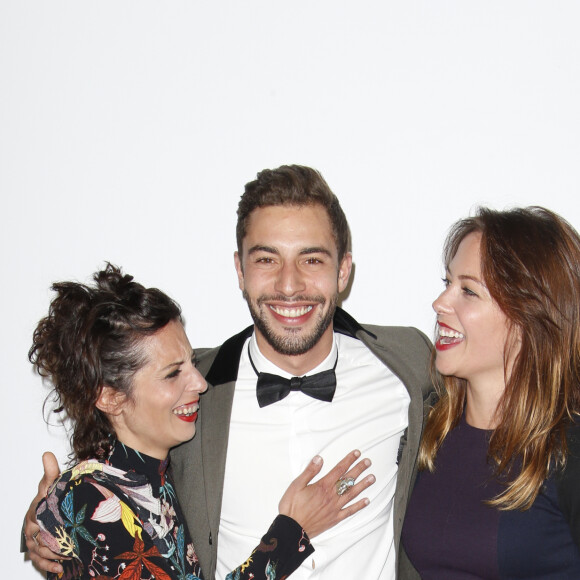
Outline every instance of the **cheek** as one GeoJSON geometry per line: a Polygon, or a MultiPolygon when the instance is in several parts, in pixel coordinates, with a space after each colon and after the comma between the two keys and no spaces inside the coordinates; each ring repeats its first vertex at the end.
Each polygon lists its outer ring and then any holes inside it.
{"type": "Polygon", "coordinates": [[[336,294],[340,289],[341,282],[338,277],[337,273],[333,271],[332,273],[326,272],[317,276],[316,275],[307,277],[306,280],[309,286],[314,289],[319,293],[326,296],[331,296],[336,294]]]}
{"type": "Polygon", "coordinates": [[[258,292],[265,287],[266,287],[272,278],[273,277],[266,272],[257,270],[247,269],[244,276],[240,281],[240,288],[251,294],[258,292]]]}

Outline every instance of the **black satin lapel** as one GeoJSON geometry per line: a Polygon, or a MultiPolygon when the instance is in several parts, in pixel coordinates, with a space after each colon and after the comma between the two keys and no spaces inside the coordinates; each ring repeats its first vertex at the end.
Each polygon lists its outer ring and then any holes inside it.
{"type": "Polygon", "coordinates": [[[333,319],[333,327],[334,331],[357,339],[357,333],[363,331],[376,340],[378,337],[363,327],[350,315],[341,308],[337,307],[333,319]]]}
{"type": "Polygon", "coordinates": [[[250,326],[238,334],[226,340],[220,348],[206,376],[205,377],[208,383],[214,386],[230,382],[236,382],[239,368],[239,363],[244,344],[254,331],[254,327],[250,326]]]}

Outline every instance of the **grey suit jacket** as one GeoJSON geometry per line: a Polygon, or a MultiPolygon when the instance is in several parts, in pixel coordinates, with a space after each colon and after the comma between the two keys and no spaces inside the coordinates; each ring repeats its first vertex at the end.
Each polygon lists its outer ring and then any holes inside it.
{"type": "MultiPolygon", "coordinates": [[[[209,387],[201,399],[196,435],[192,440],[174,449],[171,454],[171,467],[181,505],[206,579],[213,580],[216,567],[218,534],[231,410],[240,357],[244,343],[254,330],[249,327],[217,348],[196,350],[199,371],[206,377],[209,387]]],[[[394,527],[395,549],[398,550],[403,519],[409,496],[410,487],[414,477],[415,462],[426,413],[431,403],[432,389],[428,368],[431,343],[421,332],[414,328],[398,327],[362,326],[343,310],[337,309],[334,319],[334,331],[357,337],[403,382],[411,398],[408,414],[408,429],[402,438],[394,504],[394,527]]]]}

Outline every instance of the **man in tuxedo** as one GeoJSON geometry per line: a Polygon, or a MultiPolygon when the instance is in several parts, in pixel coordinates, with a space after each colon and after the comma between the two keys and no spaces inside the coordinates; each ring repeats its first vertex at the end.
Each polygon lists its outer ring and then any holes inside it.
{"type": "MultiPolygon", "coordinates": [[[[276,513],[278,501],[289,482],[295,478],[314,455],[322,455],[329,466],[334,464],[353,448],[372,460],[376,483],[369,490],[370,505],[355,516],[346,520],[314,539],[315,551],[294,574],[292,578],[334,580],[337,576],[350,575],[379,580],[395,578],[396,554],[426,410],[430,402],[431,388],[428,372],[430,343],[416,328],[363,326],[337,306],[340,293],[347,289],[352,263],[350,236],[347,220],[336,197],[317,170],[301,166],[286,166],[260,172],[255,180],[247,184],[238,208],[236,267],[239,284],[255,324],[213,349],[197,350],[198,366],[210,386],[201,401],[196,437],[172,451],[172,468],[180,499],[205,577],[221,579],[251,552],[276,513]]],[[[35,530],[28,521],[27,536],[35,530]]]]}

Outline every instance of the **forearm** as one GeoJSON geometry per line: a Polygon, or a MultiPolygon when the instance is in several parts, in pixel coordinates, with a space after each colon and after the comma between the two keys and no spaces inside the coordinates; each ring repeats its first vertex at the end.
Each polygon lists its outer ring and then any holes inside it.
{"type": "Polygon", "coordinates": [[[299,524],[288,516],[278,515],[273,522],[268,531],[262,538],[260,543],[254,550],[246,562],[227,575],[226,580],[248,580],[252,578],[267,577],[273,580],[288,576],[298,568],[302,563],[314,550],[307,535],[299,524]]]}

